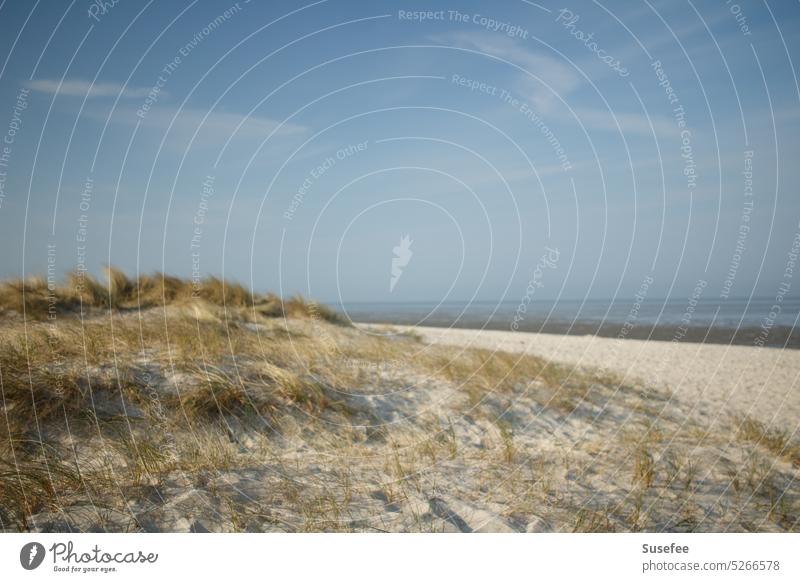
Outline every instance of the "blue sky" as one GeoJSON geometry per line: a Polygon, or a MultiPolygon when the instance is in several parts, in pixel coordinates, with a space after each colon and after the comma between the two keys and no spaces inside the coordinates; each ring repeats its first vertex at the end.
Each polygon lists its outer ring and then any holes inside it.
{"type": "Polygon", "coordinates": [[[783,2],[580,2],[562,3],[500,2],[127,2],[27,2],[7,0],[0,5],[0,133],[13,132],[0,202],[0,277],[46,272],[49,248],[60,273],[84,259],[92,272],[109,262],[132,273],[160,270],[185,276],[195,273],[224,275],[261,290],[304,293],[328,301],[518,300],[535,278],[537,299],[632,297],[649,277],[651,297],[687,297],[700,278],[708,282],[707,296],[773,296],[783,281],[800,217],[798,134],[800,95],[794,61],[798,56],[798,3],[783,2]],[[408,234],[413,253],[390,291],[393,248],[408,234]],[[537,279],[534,271],[547,249],[558,249],[558,261],[537,279]],[[421,21],[413,12],[432,12],[421,21]]]}

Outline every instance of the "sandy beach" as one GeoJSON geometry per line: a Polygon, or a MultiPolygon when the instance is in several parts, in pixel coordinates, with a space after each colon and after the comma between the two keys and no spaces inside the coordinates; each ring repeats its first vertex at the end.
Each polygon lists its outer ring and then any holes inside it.
{"type": "MultiPolygon", "coordinates": [[[[575,336],[505,331],[403,326],[388,326],[406,333],[412,331],[421,336],[425,343],[481,348],[534,355],[571,366],[594,368],[618,374],[626,381],[633,381],[671,391],[676,398],[690,404],[692,411],[706,421],[713,421],[720,415],[750,416],[769,426],[795,433],[800,427],[800,350],[761,348],[745,346],[618,339],[589,336],[575,336]]],[[[365,324],[367,329],[376,327],[365,324]]]]}

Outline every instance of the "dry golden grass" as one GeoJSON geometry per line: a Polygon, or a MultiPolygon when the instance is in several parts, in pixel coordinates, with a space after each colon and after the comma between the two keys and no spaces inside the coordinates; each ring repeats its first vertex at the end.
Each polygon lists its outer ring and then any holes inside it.
{"type": "MultiPolygon", "coordinates": [[[[438,531],[451,527],[432,514],[427,501],[444,489],[466,502],[491,497],[515,519],[544,512],[560,531],[648,530],[666,523],[656,510],[665,503],[686,514],[679,528],[698,527],[704,514],[696,499],[704,490],[717,492],[697,448],[732,445],[728,434],[710,434],[696,423],[662,414],[666,397],[601,374],[560,366],[529,355],[425,345],[412,335],[381,338],[330,322],[338,320],[323,307],[296,296],[283,302],[272,295],[255,296],[239,285],[208,279],[200,297],[187,297],[188,282],[159,275],[132,280],[110,269],[106,285],[88,278],[69,280],[59,296],[62,305],[76,306],[52,320],[22,322],[19,317],[0,317],[0,530],[41,529],[41,515],[70,514],[70,507],[91,505],[124,515],[131,501],[149,509],[147,495],[174,497],[192,488],[213,500],[222,516],[215,530],[240,531],[263,526],[288,531],[339,531],[395,529],[438,531]],[[243,474],[260,487],[252,500],[225,483],[243,474]],[[353,513],[373,511],[389,521],[403,510],[404,524],[354,519],[353,513]],[[613,501],[588,494],[599,483],[620,492],[613,501]],[[602,415],[608,404],[624,419],[624,430],[602,415]],[[86,317],[71,317],[83,305],[86,317]],[[394,414],[407,402],[405,414],[394,414]]],[[[798,448],[788,436],[752,421],[739,423],[739,449],[753,452],[745,466],[724,477],[732,495],[778,530],[797,530],[798,500],[785,466],[776,469],[770,459],[795,460],[798,448]]],[[[24,293],[26,316],[50,290],[40,281],[0,284],[0,306],[17,313],[24,293]]],[[[116,531],[146,527],[120,520],[102,526],[116,531]]]]}
{"type": "Polygon", "coordinates": [[[791,435],[788,431],[771,428],[756,420],[749,418],[742,418],[739,422],[737,437],[741,440],[754,443],[765,448],[773,454],[800,466],[800,445],[792,441],[791,435]]]}
{"type": "Polygon", "coordinates": [[[59,497],[80,490],[82,484],[79,472],[65,464],[44,460],[38,461],[30,460],[18,462],[10,461],[0,455],[0,528],[24,530],[29,529],[31,516],[43,510],[57,510],[61,507],[59,497]]]}
{"type": "MultiPolygon", "coordinates": [[[[314,349],[302,334],[295,335],[272,323],[276,317],[306,318],[321,322],[340,321],[333,312],[296,296],[285,302],[272,295],[252,295],[241,285],[210,277],[196,287],[187,281],[158,274],[130,279],[118,270],[108,268],[105,286],[86,274],[70,273],[62,286],[49,286],[40,278],[0,283],[0,383],[2,420],[0,427],[0,529],[28,529],[32,514],[61,507],[61,497],[80,490],[79,468],[45,455],[68,430],[75,438],[87,440],[101,436],[135,486],[148,476],[166,473],[176,464],[165,457],[160,435],[154,441],[133,435],[156,421],[159,426],[178,433],[187,419],[200,425],[228,417],[275,415],[280,408],[296,407],[315,412],[333,406],[320,385],[326,378],[312,379],[286,350],[286,339],[293,339],[296,350],[314,349]],[[151,385],[165,380],[142,378],[142,362],[184,374],[183,392],[153,395],[151,385]],[[242,326],[249,321],[266,326],[264,334],[255,334],[242,326]],[[244,378],[236,371],[236,358],[248,359],[244,378]],[[23,325],[20,314],[29,321],[23,325]],[[86,317],[71,317],[82,312],[86,317]]],[[[99,489],[113,491],[113,466],[104,462],[82,468],[99,489]]],[[[330,385],[342,382],[335,374],[329,374],[330,385]]],[[[208,463],[189,455],[195,467],[208,463]]]]}
{"type": "Polygon", "coordinates": [[[157,273],[130,278],[118,269],[109,266],[105,271],[105,282],[102,283],[85,271],[75,271],[68,273],[63,284],[48,283],[44,278],[37,277],[0,283],[0,314],[17,314],[33,320],[43,320],[58,314],[73,314],[80,311],[145,309],[197,301],[226,307],[237,312],[251,311],[253,315],[265,317],[307,317],[337,323],[341,321],[336,313],[325,307],[297,296],[284,301],[272,294],[254,294],[239,283],[227,281],[211,276],[197,282],[157,273]]]}

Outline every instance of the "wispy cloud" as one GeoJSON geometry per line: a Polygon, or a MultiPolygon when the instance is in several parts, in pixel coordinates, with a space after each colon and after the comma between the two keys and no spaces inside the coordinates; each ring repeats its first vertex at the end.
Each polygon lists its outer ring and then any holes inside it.
{"type": "Polygon", "coordinates": [[[529,50],[513,39],[484,33],[475,33],[459,32],[435,37],[437,41],[453,46],[472,49],[510,62],[522,68],[525,72],[519,72],[519,84],[525,87],[526,97],[535,105],[541,109],[549,109],[559,97],[563,98],[580,86],[580,78],[569,66],[558,60],[542,53],[529,50]]]}
{"type": "Polygon", "coordinates": [[[30,80],[27,84],[32,90],[43,93],[80,97],[99,98],[120,96],[124,98],[145,98],[151,89],[138,87],[125,87],[119,83],[107,82],[92,83],[84,80],[66,80],[62,81],[51,79],[30,80]]]}
{"type": "MultiPolygon", "coordinates": [[[[297,124],[288,123],[281,125],[280,121],[259,116],[221,111],[209,111],[198,108],[185,107],[180,110],[173,106],[159,103],[142,114],[141,110],[130,104],[116,107],[110,112],[110,103],[84,109],[83,115],[87,117],[105,122],[110,114],[112,123],[132,124],[141,123],[142,126],[166,130],[168,128],[176,137],[191,136],[198,127],[204,136],[219,136],[225,139],[234,134],[240,138],[266,137],[275,130],[277,136],[297,135],[306,133],[306,128],[297,124]]],[[[61,81],[50,79],[39,79],[26,83],[32,90],[43,93],[83,97],[87,95],[92,98],[107,98],[120,96],[125,99],[146,99],[151,90],[147,88],[126,86],[113,82],[93,83],[76,79],[61,81]]],[[[158,98],[164,98],[165,94],[163,90],[158,93],[158,98]]]]}
{"type": "Polygon", "coordinates": [[[283,124],[278,120],[260,116],[185,107],[179,111],[177,107],[165,105],[156,106],[141,117],[137,115],[138,109],[131,105],[115,108],[112,114],[107,108],[92,108],[83,112],[86,117],[105,123],[111,115],[110,122],[117,125],[138,125],[160,136],[168,130],[166,145],[171,148],[184,149],[194,135],[193,148],[209,146],[218,148],[230,140],[232,146],[257,143],[271,135],[271,144],[287,147],[308,134],[309,129],[303,125],[290,123],[283,124]]]}
{"type": "MultiPolygon", "coordinates": [[[[236,132],[237,137],[258,137],[265,138],[277,128],[276,135],[283,136],[304,134],[308,130],[303,125],[288,123],[281,125],[280,121],[260,116],[218,111],[209,112],[203,109],[185,108],[179,112],[173,107],[161,107],[148,112],[142,124],[148,126],[166,129],[171,123],[173,131],[192,131],[201,126],[201,131],[222,136],[228,136],[236,132]]],[[[124,110],[119,113],[134,122],[139,119],[133,111],[124,110]]]]}
{"type": "MultiPolygon", "coordinates": [[[[562,107],[556,107],[560,101],[570,104],[572,95],[587,86],[587,82],[570,64],[545,54],[531,50],[517,40],[480,33],[467,33],[461,32],[437,37],[438,41],[479,51],[512,62],[535,76],[536,80],[525,72],[517,71],[512,88],[535,109],[561,121],[574,123],[574,116],[562,107]]],[[[674,135],[677,131],[673,120],[663,117],[647,117],[644,113],[612,110],[605,108],[573,107],[572,111],[586,128],[590,130],[649,135],[654,131],[658,135],[674,135]]]]}
{"type": "Polygon", "coordinates": [[[577,117],[587,128],[600,131],[620,132],[624,134],[639,134],[650,135],[654,133],[658,136],[677,135],[678,130],[674,120],[661,116],[649,116],[639,113],[634,113],[585,108],[579,108],[574,110],[577,117]]]}

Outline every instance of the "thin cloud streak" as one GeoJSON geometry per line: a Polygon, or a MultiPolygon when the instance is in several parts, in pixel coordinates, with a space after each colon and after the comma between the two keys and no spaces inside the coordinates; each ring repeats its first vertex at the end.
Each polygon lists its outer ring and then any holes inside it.
{"type": "Polygon", "coordinates": [[[125,87],[119,83],[109,82],[92,83],[84,80],[66,80],[62,81],[50,79],[40,79],[27,82],[27,86],[34,91],[45,94],[69,96],[73,97],[108,98],[120,96],[125,99],[142,98],[146,97],[151,89],[138,87],[125,87]]]}

